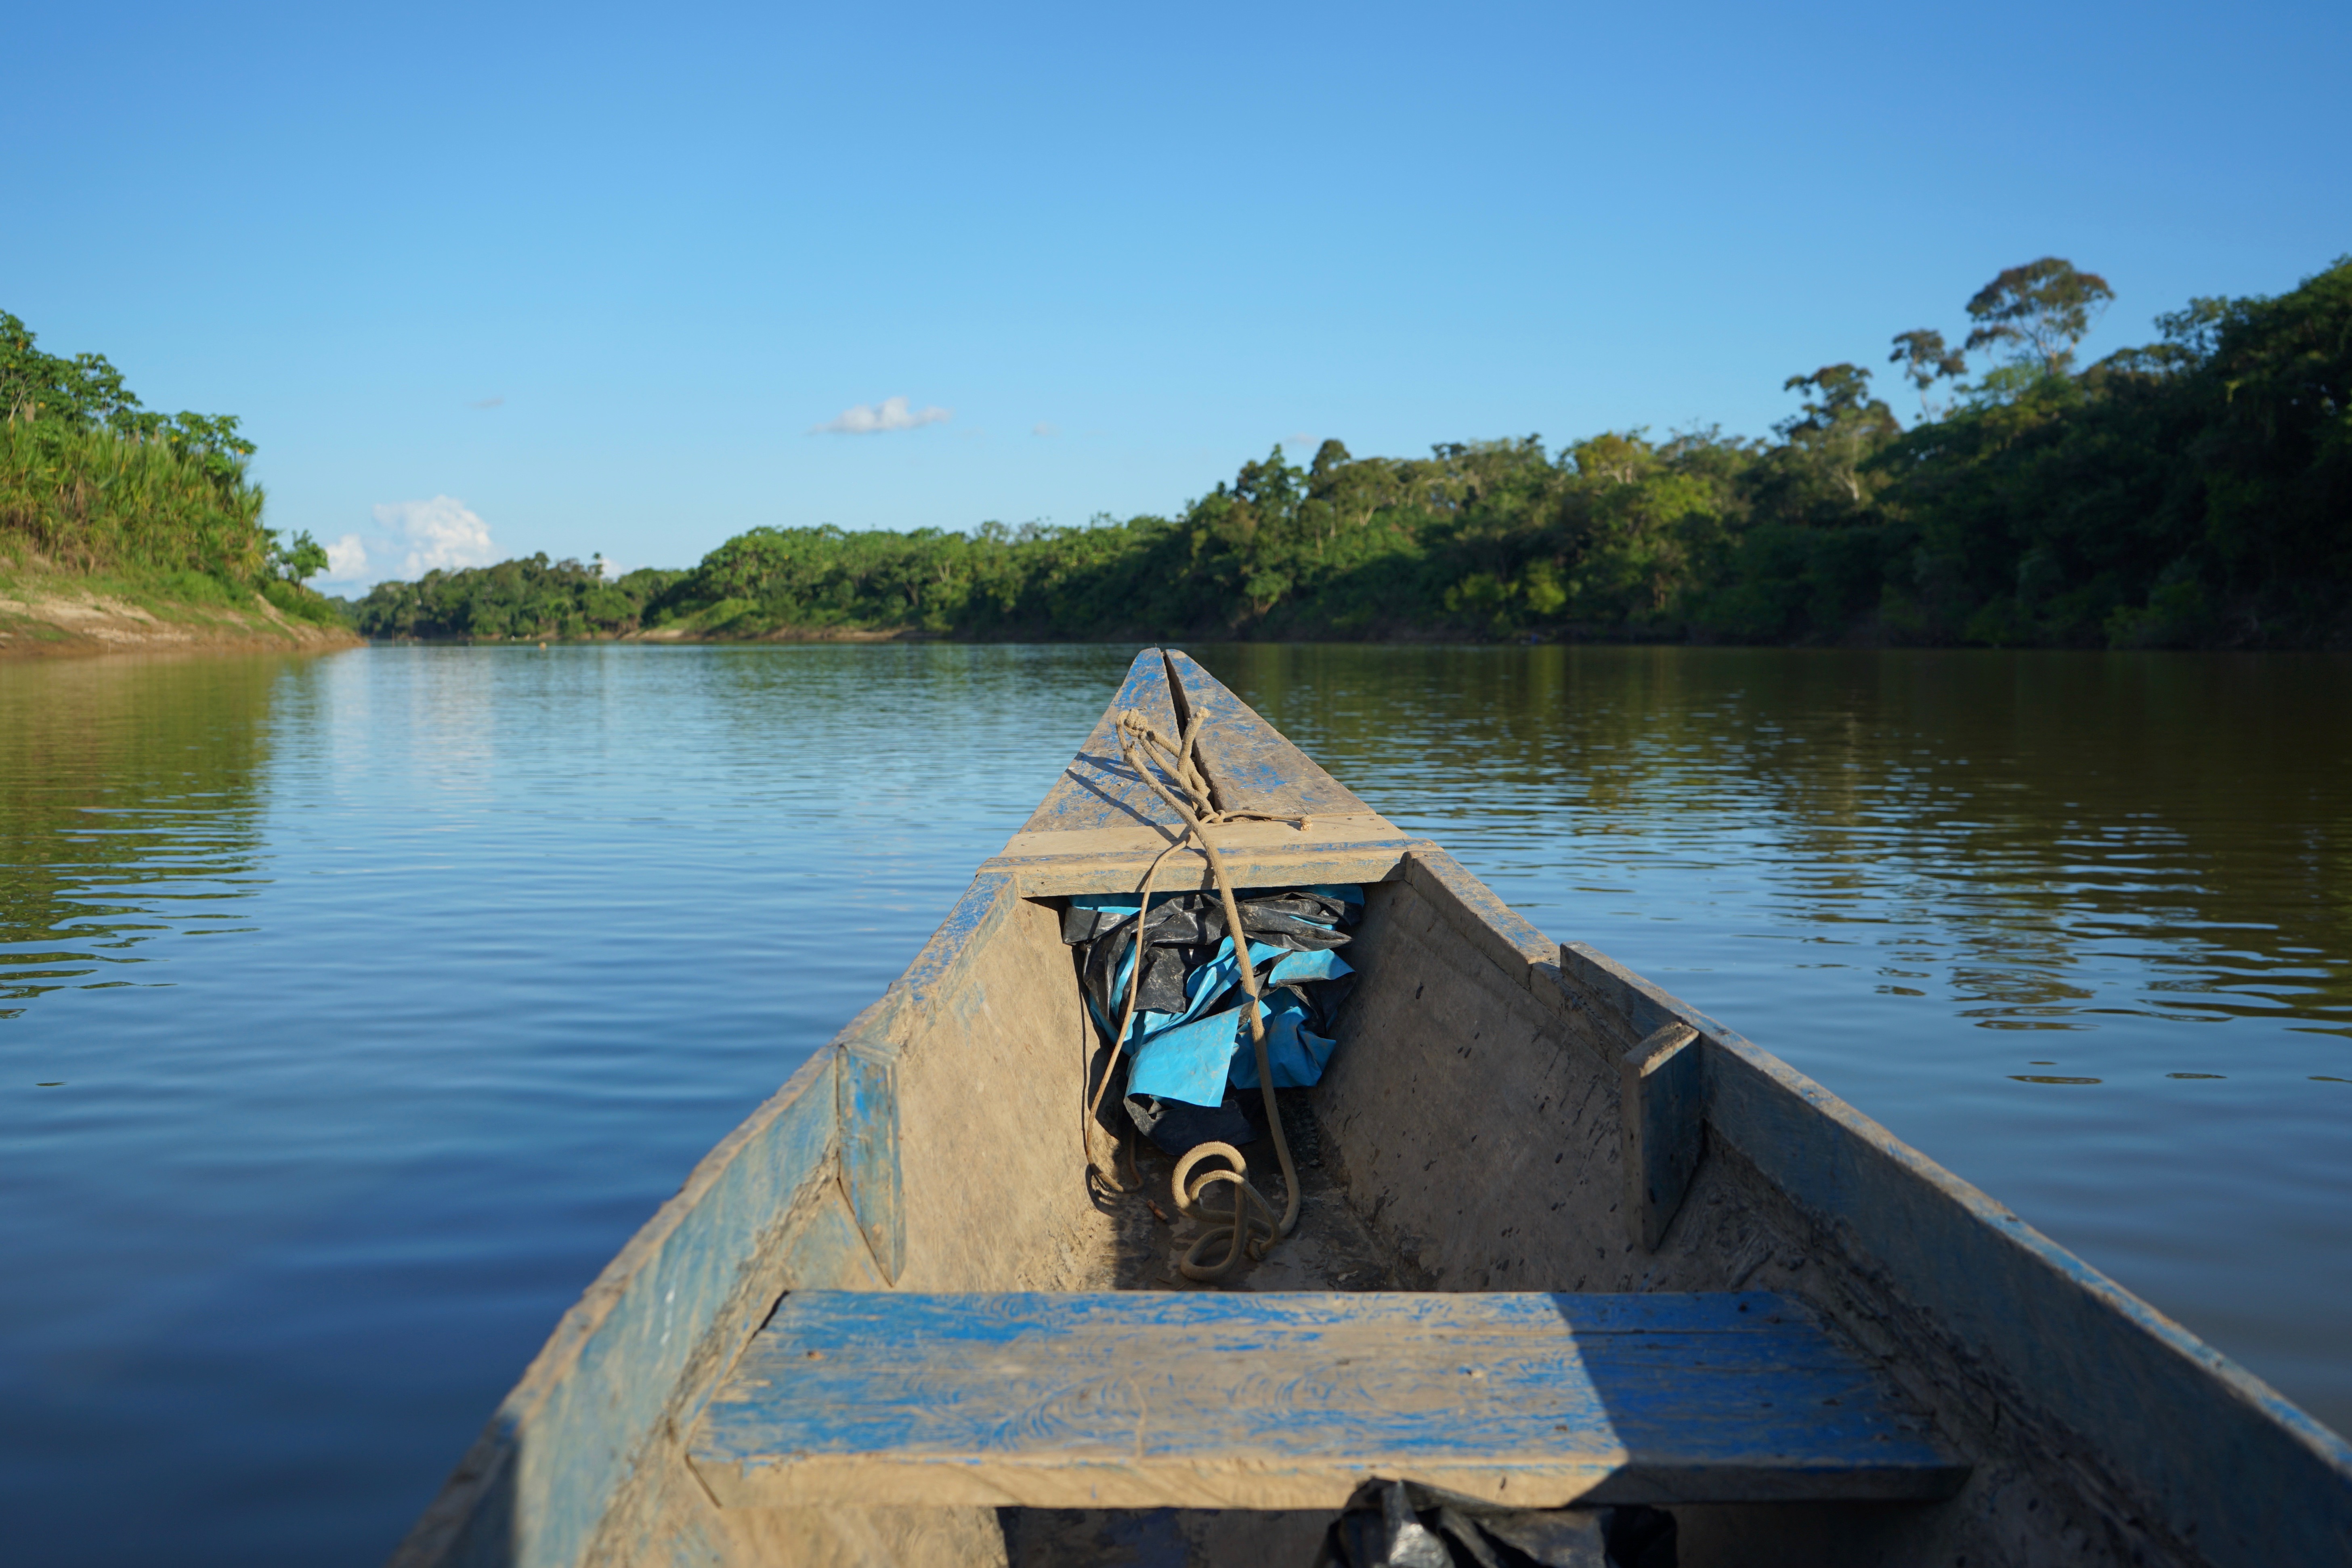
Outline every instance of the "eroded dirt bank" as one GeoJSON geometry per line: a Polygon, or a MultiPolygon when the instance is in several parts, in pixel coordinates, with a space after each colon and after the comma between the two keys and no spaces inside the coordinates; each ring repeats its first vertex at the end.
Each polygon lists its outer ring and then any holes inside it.
{"type": "Polygon", "coordinates": [[[362,639],[346,628],[322,626],[288,617],[256,595],[247,606],[184,604],[150,599],[142,601],[59,585],[0,585],[0,660],[121,652],[184,652],[229,650],[320,652],[362,644],[362,639]]]}

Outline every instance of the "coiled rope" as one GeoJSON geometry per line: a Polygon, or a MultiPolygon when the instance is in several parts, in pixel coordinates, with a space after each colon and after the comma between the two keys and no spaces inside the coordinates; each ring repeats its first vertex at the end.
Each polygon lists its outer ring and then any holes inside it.
{"type": "Polygon", "coordinates": [[[1187,1153],[1174,1172],[1173,1193],[1181,1212],[1206,1227],[1177,1265],[1185,1277],[1201,1282],[1221,1280],[1248,1260],[1262,1259],[1272,1243],[1294,1230],[1300,1207],[1299,1182],[1279,1117],[1270,1066],[1261,997],[1231,877],[1206,826],[1244,820],[1285,821],[1306,831],[1312,819],[1221,811],[1215,807],[1208,782],[1192,758],[1202,718],[1195,713],[1177,742],[1163,736],[1136,709],[1119,714],[1116,730],[1125,761],[1177,816],[1185,830],[1153,859],[1143,878],[1133,938],[1133,959],[1126,1005],[1101,1081],[1087,1104],[1087,1132],[1089,1142],[1135,1015],[1140,992],[1152,886],[1161,862],[1187,842],[1197,840],[1211,868],[1235,952],[1263,1103],[1285,1184],[1286,1203],[1279,1218],[1247,1178],[1246,1162],[1236,1147],[1222,1142],[1203,1143],[1187,1153]],[[1231,1187],[1230,1207],[1212,1207],[1205,1199],[1218,1186],[1231,1187]],[[1193,1166],[1211,1157],[1223,1159],[1231,1168],[1208,1170],[1192,1179],[1193,1166]],[[1185,797],[1171,792],[1154,774],[1163,769],[1185,797]]]}

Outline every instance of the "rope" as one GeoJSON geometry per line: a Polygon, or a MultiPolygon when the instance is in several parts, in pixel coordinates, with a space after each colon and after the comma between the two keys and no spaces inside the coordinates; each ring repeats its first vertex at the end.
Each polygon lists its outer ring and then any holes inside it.
{"type": "Polygon", "coordinates": [[[1161,862],[1189,841],[1198,841],[1213,873],[1236,956],[1263,1104],[1286,1186],[1286,1206],[1279,1218],[1247,1178],[1245,1162],[1236,1148],[1220,1142],[1200,1145],[1189,1152],[1175,1170],[1173,1192],[1181,1212],[1208,1227],[1178,1264],[1185,1277],[1201,1281],[1219,1281],[1249,1259],[1262,1259],[1272,1243],[1294,1230],[1300,1207],[1299,1184],[1276,1100],[1258,986],[1230,874],[1206,826],[1244,820],[1284,821],[1307,831],[1311,819],[1218,810],[1207,780],[1192,758],[1202,719],[1197,713],[1176,742],[1159,733],[1142,714],[1130,708],[1118,715],[1117,732],[1124,760],[1179,818],[1185,831],[1156,857],[1145,874],[1134,930],[1134,956],[1127,1003],[1101,1083],[1092,1096],[1087,1120],[1088,1142],[1135,1013],[1141,983],[1151,887],[1161,862]],[[1219,1185],[1234,1187],[1230,1209],[1212,1208],[1204,1199],[1219,1185]],[[1196,1181],[1188,1180],[1195,1165],[1208,1157],[1223,1158],[1232,1168],[1203,1172],[1196,1181]],[[1155,777],[1155,760],[1188,798],[1181,800],[1155,777]],[[1213,1261],[1204,1261],[1202,1254],[1221,1242],[1224,1251],[1213,1261]]]}

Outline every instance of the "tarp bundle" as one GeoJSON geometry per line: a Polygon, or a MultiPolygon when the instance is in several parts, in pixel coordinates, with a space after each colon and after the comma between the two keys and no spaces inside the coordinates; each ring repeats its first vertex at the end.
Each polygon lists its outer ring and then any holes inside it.
{"type": "Polygon", "coordinates": [[[1312,1568],[1673,1568],[1678,1559],[1678,1531],[1673,1514],[1646,1505],[1525,1511],[1410,1481],[1373,1479],[1361,1483],[1327,1532],[1312,1568]]]}
{"type": "MultiPolygon", "coordinates": [[[[1252,1135],[1229,1091],[1258,1087],[1235,946],[1215,893],[1155,894],[1149,916],[1139,923],[1139,897],[1135,894],[1074,896],[1064,916],[1063,940],[1081,950],[1081,984],[1097,1026],[1108,1040],[1124,1015],[1141,929],[1142,982],[1126,1049],[1130,1061],[1126,1106],[1138,1125],[1164,1148],[1178,1154],[1202,1141],[1247,1142],[1252,1135]]],[[[1318,1082],[1333,1049],[1332,1020],[1354,972],[1337,952],[1363,908],[1360,886],[1318,885],[1276,890],[1244,890],[1235,901],[1265,1001],[1269,1065],[1276,1088],[1308,1086],[1318,1082]]]]}

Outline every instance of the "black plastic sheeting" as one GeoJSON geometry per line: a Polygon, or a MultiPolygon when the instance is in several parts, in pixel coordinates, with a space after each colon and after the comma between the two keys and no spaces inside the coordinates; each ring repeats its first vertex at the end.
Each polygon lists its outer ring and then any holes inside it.
{"type": "Polygon", "coordinates": [[[1517,1511],[1407,1481],[1374,1479],[1361,1485],[1329,1527],[1313,1568],[1677,1568],[1678,1553],[1675,1520],[1664,1511],[1640,1506],[1517,1511]]]}
{"type": "MultiPolygon", "coordinates": [[[[1155,894],[1143,930],[1144,955],[1138,1014],[1179,1014],[1188,1005],[1188,985],[1196,971],[1217,956],[1228,935],[1222,900],[1213,891],[1155,894]]],[[[1127,996],[1121,981],[1136,940],[1137,900],[1133,894],[1073,901],[1063,915],[1062,939],[1076,950],[1082,988],[1102,1039],[1108,1040],[1125,1012],[1127,996]]],[[[1362,908],[1360,890],[1294,887],[1244,891],[1234,900],[1249,944],[1307,953],[1344,946],[1362,908]]],[[[1249,1143],[1263,1134],[1259,1092],[1228,1089],[1221,1105],[1210,1106],[1146,1096],[1125,1096],[1122,1103],[1134,1124],[1157,1145],[1176,1158],[1202,1142],[1249,1143]]],[[[1286,986],[1304,1003],[1310,1028],[1327,1037],[1337,1035],[1333,1020],[1355,982],[1353,974],[1286,986]]]]}

